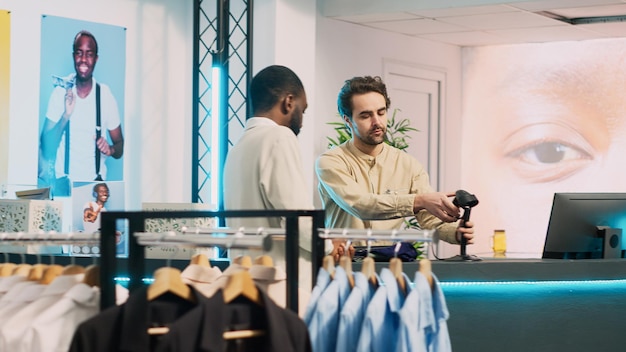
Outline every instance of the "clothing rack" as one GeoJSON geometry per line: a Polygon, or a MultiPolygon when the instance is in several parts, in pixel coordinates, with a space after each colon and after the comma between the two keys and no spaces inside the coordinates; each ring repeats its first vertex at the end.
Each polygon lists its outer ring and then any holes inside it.
{"type": "Polygon", "coordinates": [[[27,251],[25,246],[48,246],[71,245],[97,245],[100,241],[100,233],[90,234],[79,232],[59,233],[55,231],[45,232],[41,231],[36,233],[26,232],[4,232],[0,233],[0,249],[4,255],[4,261],[9,262],[9,254],[18,254],[21,258],[21,263],[26,263],[36,257],[36,264],[42,263],[42,256],[49,257],[51,264],[55,262],[55,258],[61,259],[58,262],[68,262],[73,265],[76,261],[77,257],[65,255],[57,253],[40,253],[40,251],[31,249],[27,251]],[[19,246],[23,250],[17,250],[14,248],[6,248],[6,246],[19,246]],[[27,259],[32,256],[33,258],[27,259]]]}
{"type": "MultiPolygon", "coordinates": [[[[135,236],[136,233],[145,233],[145,226],[146,220],[167,218],[171,219],[194,218],[250,218],[281,217],[286,219],[285,240],[286,252],[287,300],[287,307],[296,313],[298,309],[298,275],[299,237],[299,218],[304,217],[312,217],[312,235],[316,237],[317,229],[324,227],[324,210],[254,210],[210,211],[192,210],[194,211],[109,211],[101,213],[100,257],[101,275],[101,309],[115,305],[115,278],[117,274],[117,266],[115,232],[118,220],[126,220],[128,227],[128,267],[129,287],[130,293],[143,285],[143,276],[145,272],[145,256],[144,247],[139,240],[140,236],[135,236]]],[[[323,240],[321,244],[313,242],[312,255],[313,259],[324,255],[323,240]]]]}
{"type": "Polygon", "coordinates": [[[63,233],[51,232],[30,233],[20,232],[5,232],[0,234],[0,243],[7,242],[19,244],[74,244],[77,242],[84,242],[97,243],[100,239],[100,233],[89,234],[78,232],[63,233]]]}
{"type": "Polygon", "coordinates": [[[432,242],[436,239],[437,229],[429,229],[393,230],[354,229],[332,229],[318,228],[318,230],[313,232],[312,239],[313,248],[317,247],[316,255],[312,256],[313,276],[316,280],[317,270],[323,266],[323,253],[324,239],[340,239],[353,241],[355,240],[364,241],[409,241],[432,242]]]}
{"type": "Polygon", "coordinates": [[[318,229],[318,234],[319,238],[328,239],[343,239],[356,240],[379,241],[411,241],[432,242],[436,231],[435,229],[427,230],[383,230],[361,229],[318,229]]]}
{"type": "MultiPolygon", "coordinates": [[[[272,237],[269,232],[259,231],[251,232],[241,231],[237,231],[219,232],[221,231],[190,234],[185,234],[185,231],[181,234],[172,231],[156,233],[134,233],[139,244],[145,246],[164,246],[168,247],[172,246],[207,247],[219,247],[229,249],[246,249],[257,248],[267,252],[272,248],[272,237]],[[209,234],[228,235],[219,237],[213,236],[206,236],[209,234]]],[[[285,233],[282,229],[280,233],[285,233]]]]}

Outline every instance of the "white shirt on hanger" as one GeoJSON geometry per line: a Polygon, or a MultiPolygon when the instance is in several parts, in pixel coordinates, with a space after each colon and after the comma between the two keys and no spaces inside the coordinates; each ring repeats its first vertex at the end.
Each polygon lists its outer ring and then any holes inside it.
{"type": "Polygon", "coordinates": [[[46,309],[55,304],[71,288],[77,284],[82,282],[85,274],[79,274],[75,275],[61,275],[54,279],[49,285],[45,285],[38,298],[23,306],[20,310],[9,316],[5,316],[5,321],[0,328],[0,348],[4,351],[24,351],[22,342],[28,342],[23,340],[23,335],[26,329],[31,326],[33,320],[46,309]]]}
{"type": "Polygon", "coordinates": [[[97,287],[92,287],[83,283],[79,283],[70,288],[58,301],[35,316],[31,322],[31,326],[27,328],[22,337],[20,345],[16,351],[35,351],[42,352],[65,351],[69,350],[71,340],[76,329],[80,323],[95,315],[99,312],[100,298],[100,289],[97,287]]]}

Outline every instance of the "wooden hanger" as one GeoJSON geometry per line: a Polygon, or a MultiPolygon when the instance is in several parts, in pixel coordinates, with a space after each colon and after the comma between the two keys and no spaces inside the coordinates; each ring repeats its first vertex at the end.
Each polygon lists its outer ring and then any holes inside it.
{"type": "Polygon", "coordinates": [[[231,303],[236,297],[242,296],[259,305],[263,306],[260,294],[249,272],[247,271],[239,271],[229,276],[226,284],[223,290],[223,292],[225,303],[231,303]]]}
{"type": "Polygon", "coordinates": [[[193,292],[188,285],[184,283],[181,276],[181,272],[179,269],[170,267],[163,267],[156,270],[154,274],[154,281],[148,288],[147,292],[148,300],[153,300],[166,293],[171,293],[179,297],[192,302],[196,301],[193,292]]]}
{"type": "Polygon", "coordinates": [[[190,261],[190,264],[193,264],[205,267],[211,267],[210,261],[206,255],[201,253],[200,253],[193,255],[190,261]]]}
{"type": "Polygon", "coordinates": [[[28,281],[39,281],[43,277],[44,271],[47,265],[45,264],[35,264],[31,266],[31,267],[26,278],[27,278],[28,281]]]}
{"type": "Polygon", "coordinates": [[[271,257],[268,255],[262,255],[255,258],[254,264],[259,265],[270,267],[272,267],[274,266],[272,257],[271,257]]]}
{"type": "Polygon", "coordinates": [[[40,284],[47,285],[49,284],[55,279],[62,274],[64,268],[60,265],[54,264],[50,265],[48,265],[45,269],[41,278],[39,281],[40,284]]]}
{"type": "Polygon", "coordinates": [[[346,255],[342,256],[341,255],[339,262],[339,266],[343,268],[346,273],[350,287],[353,288],[354,286],[354,277],[352,267],[352,261],[350,257],[346,255]]]}
{"type": "Polygon", "coordinates": [[[334,259],[332,255],[328,255],[323,258],[323,263],[322,263],[324,270],[326,270],[329,274],[332,279],[334,277],[335,267],[335,263],[334,259]]]}
{"type": "MultiPolygon", "coordinates": [[[[186,300],[191,302],[195,302],[195,297],[192,291],[182,280],[180,269],[169,267],[163,267],[158,269],[154,273],[154,282],[148,287],[147,294],[148,300],[151,301],[168,292],[186,300]]],[[[161,335],[169,333],[169,327],[163,326],[165,327],[152,327],[147,329],[147,333],[150,335],[161,335]]]]}
{"type": "Polygon", "coordinates": [[[419,272],[426,277],[426,278],[431,289],[433,289],[434,286],[432,274],[432,265],[430,260],[428,259],[421,259],[419,262],[419,272]]]}
{"type": "Polygon", "coordinates": [[[398,284],[398,285],[402,292],[406,294],[406,283],[403,274],[403,267],[401,259],[397,258],[391,258],[389,262],[389,269],[390,269],[398,284]]]}
{"type": "Polygon", "coordinates": [[[12,274],[13,275],[18,275],[22,276],[27,277],[32,267],[32,265],[23,263],[21,264],[17,264],[12,274]]]}
{"type": "Polygon", "coordinates": [[[240,265],[245,268],[249,268],[248,269],[252,266],[252,260],[250,256],[244,255],[240,255],[242,256],[238,256],[233,259],[232,263],[240,265]]]}
{"type": "Polygon", "coordinates": [[[63,269],[61,275],[74,275],[86,273],[85,272],[86,269],[82,266],[74,264],[69,264],[71,265],[66,265],[63,269]]]}
{"type": "MultiPolygon", "coordinates": [[[[192,291],[182,280],[180,269],[169,267],[163,267],[158,269],[154,273],[154,282],[148,287],[147,294],[148,300],[151,301],[168,292],[191,302],[195,302],[196,301],[192,291]]],[[[169,327],[152,327],[147,329],[147,333],[150,335],[161,335],[169,333],[169,327]]]]}
{"type": "Polygon", "coordinates": [[[100,287],[100,270],[98,265],[93,264],[88,266],[85,269],[85,274],[82,282],[87,285],[91,286],[92,287],[100,287]]]}
{"type": "Polygon", "coordinates": [[[223,339],[227,340],[240,339],[263,336],[267,333],[263,330],[237,330],[235,331],[227,331],[223,333],[223,339]]]}
{"type": "MultiPolygon", "coordinates": [[[[248,271],[240,271],[229,276],[228,281],[223,290],[224,300],[227,304],[231,302],[238,297],[242,296],[259,305],[264,306],[258,290],[254,283],[253,279],[248,271]]],[[[223,333],[223,337],[225,340],[229,340],[255,337],[262,336],[267,333],[263,330],[237,330],[233,331],[227,331],[223,333]]]]}
{"type": "Polygon", "coordinates": [[[376,288],[378,285],[378,281],[376,275],[376,270],[375,263],[374,259],[370,257],[366,257],[362,262],[362,264],[361,271],[371,284],[375,286],[376,288]]]}
{"type": "Polygon", "coordinates": [[[4,264],[0,264],[0,277],[4,277],[11,276],[17,265],[14,263],[2,263],[4,264]]]}

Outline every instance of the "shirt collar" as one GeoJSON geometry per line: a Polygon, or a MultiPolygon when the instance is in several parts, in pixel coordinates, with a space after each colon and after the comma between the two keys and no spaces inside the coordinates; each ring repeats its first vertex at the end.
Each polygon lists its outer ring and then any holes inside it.
{"type": "MultiPolygon", "coordinates": [[[[382,268],[380,276],[385,285],[387,292],[387,301],[391,312],[398,312],[402,307],[404,303],[405,297],[405,293],[402,293],[398,283],[392,272],[387,268],[382,268]]],[[[410,280],[406,274],[402,272],[402,276],[405,282],[407,292],[407,296],[411,289],[410,280]]]]}
{"type": "Polygon", "coordinates": [[[217,267],[208,267],[196,264],[189,264],[183,271],[181,274],[181,277],[195,283],[212,283],[222,274],[221,270],[217,267]]]}
{"type": "Polygon", "coordinates": [[[347,149],[353,154],[360,159],[369,163],[371,163],[385,154],[386,154],[388,149],[386,143],[381,143],[383,144],[381,152],[376,156],[372,156],[362,152],[354,145],[354,141],[351,139],[345,143],[347,149]]]}
{"type": "Polygon", "coordinates": [[[51,282],[46,287],[40,296],[53,296],[62,295],[75,285],[81,282],[84,278],[84,274],[77,274],[75,275],[61,275],[57,277],[51,282]]]}
{"type": "Polygon", "coordinates": [[[249,118],[246,122],[246,129],[250,129],[259,126],[279,126],[277,123],[269,118],[265,117],[251,117],[253,118],[249,118]]]}

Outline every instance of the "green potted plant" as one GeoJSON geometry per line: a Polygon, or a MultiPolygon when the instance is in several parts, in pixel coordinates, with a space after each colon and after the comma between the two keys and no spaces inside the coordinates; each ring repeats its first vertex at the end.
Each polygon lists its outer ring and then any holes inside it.
{"type": "MultiPolygon", "coordinates": [[[[406,152],[408,145],[407,139],[411,139],[410,132],[419,132],[419,130],[410,126],[411,121],[407,118],[398,118],[396,114],[402,110],[395,108],[387,122],[387,129],[385,137],[385,143],[406,152]]],[[[346,126],[345,122],[329,122],[326,124],[333,126],[336,133],[336,137],[327,137],[329,148],[342,144],[352,138],[350,129],[346,126]]],[[[417,260],[424,258],[425,252],[425,246],[423,242],[414,242],[413,246],[418,253],[417,260]]],[[[405,218],[405,228],[410,229],[421,229],[415,217],[405,218]]]]}
{"type": "MultiPolygon", "coordinates": [[[[408,146],[407,139],[411,138],[408,132],[417,132],[418,130],[410,126],[410,119],[397,119],[396,116],[400,109],[394,109],[391,117],[387,122],[387,129],[385,137],[385,143],[401,150],[405,151],[408,146]]],[[[351,138],[351,132],[344,122],[329,122],[326,124],[333,126],[337,134],[338,135],[334,138],[326,136],[329,143],[328,148],[342,144],[351,138]]]]}

